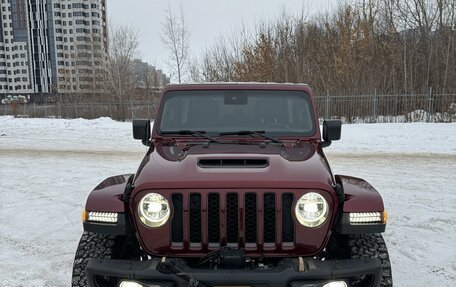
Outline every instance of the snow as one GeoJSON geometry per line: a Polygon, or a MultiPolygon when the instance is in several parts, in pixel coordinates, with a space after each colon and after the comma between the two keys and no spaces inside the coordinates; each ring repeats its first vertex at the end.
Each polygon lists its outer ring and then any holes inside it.
{"type": "MultiPolygon", "coordinates": [[[[80,214],[89,191],[107,176],[135,172],[146,149],[140,142],[131,138],[131,123],[122,123],[103,118],[93,120],[77,119],[70,120],[56,119],[20,119],[4,116],[0,118],[0,286],[69,286],[71,279],[71,271],[74,254],[82,229],[80,214]]],[[[325,150],[335,173],[358,176],[367,180],[381,192],[390,217],[385,235],[393,266],[393,275],[396,286],[453,286],[456,279],[456,223],[456,123],[437,124],[415,123],[398,123],[394,124],[356,124],[343,126],[342,139],[325,150]]]]}

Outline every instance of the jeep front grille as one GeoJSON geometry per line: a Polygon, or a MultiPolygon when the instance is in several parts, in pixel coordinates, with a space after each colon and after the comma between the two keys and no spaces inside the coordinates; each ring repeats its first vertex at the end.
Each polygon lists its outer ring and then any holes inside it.
{"type": "Polygon", "coordinates": [[[183,194],[179,193],[171,196],[174,212],[171,227],[171,246],[184,248],[184,242],[188,241],[192,250],[201,249],[205,246],[212,248],[217,248],[221,246],[229,246],[253,250],[264,249],[273,250],[277,244],[284,244],[288,246],[293,246],[295,238],[295,227],[292,215],[293,193],[278,194],[269,192],[248,192],[244,193],[234,192],[218,192],[205,195],[198,193],[183,194]]]}

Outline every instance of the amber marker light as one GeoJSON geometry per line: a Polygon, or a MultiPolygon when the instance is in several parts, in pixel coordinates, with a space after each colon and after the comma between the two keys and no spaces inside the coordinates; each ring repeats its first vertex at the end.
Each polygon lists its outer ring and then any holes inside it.
{"type": "Polygon", "coordinates": [[[82,211],[82,222],[86,222],[87,217],[87,213],[85,209],[82,211]]]}
{"type": "Polygon", "coordinates": [[[385,209],[382,213],[382,223],[385,224],[387,223],[388,215],[386,210],[385,209]]]}

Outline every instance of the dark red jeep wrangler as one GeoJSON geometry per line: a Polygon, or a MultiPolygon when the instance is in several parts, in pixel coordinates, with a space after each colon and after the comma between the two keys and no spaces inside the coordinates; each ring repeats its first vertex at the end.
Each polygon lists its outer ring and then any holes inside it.
{"type": "Polygon", "coordinates": [[[149,148],[136,173],[111,177],[100,183],[89,195],[83,215],[84,230],[75,258],[72,279],[72,286],[156,287],[161,286],[279,286],[305,287],[392,286],[391,268],[386,246],[381,234],[385,230],[386,214],[381,196],[370,184],[359,178],[333,174],[322,149],[341,137],[341,121],[325,120],[321,134],[314,100],[309,86],[297,84],[217,83],[213,84],[169,85],[164,89],[157,117],[151,130],[150,120],[133,120],[133,135],[149,148]]]}

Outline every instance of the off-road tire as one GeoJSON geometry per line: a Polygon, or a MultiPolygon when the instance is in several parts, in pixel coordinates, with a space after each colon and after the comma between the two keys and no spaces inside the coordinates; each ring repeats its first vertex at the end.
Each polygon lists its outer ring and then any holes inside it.
{"type": "Polygon", "coordinates": [[[73,266],[72,281],[72,287],[83,287],[87,286],[87,278],[85,269],[90,258],[99,259],[138,259],[140,254],[139,247],[134,239],[123,236],[117,236],[117,237],[110,235],[88,232],[84,232],[81,237],[76,253],[73,266]]]}
{"type": "MultiPolygon", "coordinates": [[[[349,259],[372,258],[377,258],[381,260],[383,269],[380,287],[392,287],[393,285],[391,265],[387,248],[383,238],[381,234],[357,234],[355,235],[335,236],[331,241],[328,250],[331,258],[349,259]]],[[[361,280],[353,280],[350,286],[364,286],[361,280]]]]}

